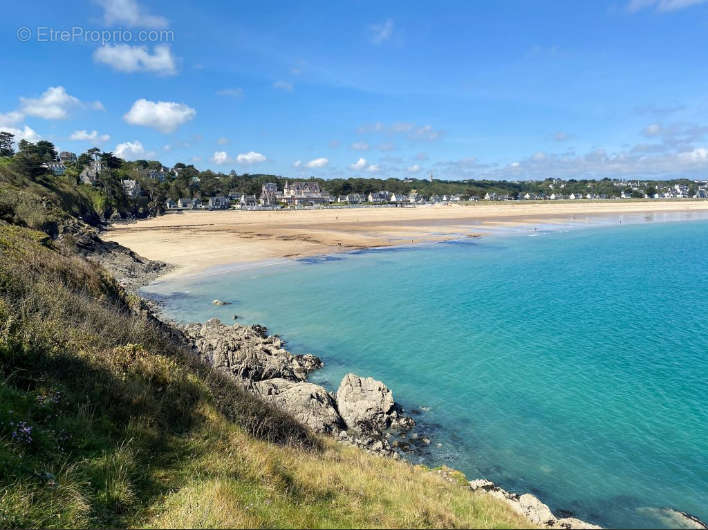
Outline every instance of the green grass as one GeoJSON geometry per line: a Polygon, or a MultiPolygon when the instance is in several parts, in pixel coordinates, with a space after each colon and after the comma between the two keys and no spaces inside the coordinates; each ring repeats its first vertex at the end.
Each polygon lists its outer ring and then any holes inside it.
{"type": "MultiPolygon", "coordinates": [[[[242,390],[231,379],[197,362],[172,330],[140,311],[140,299],[126,294],[102,268],[57,245],[46,233],[26,227],[35,224],[19,209],[12,210],[23,227],[0,222],[0,527],[360,527],[525,527],[529,524],[496,500],[470,492],[458,474],[452,480],[433,471],[365,453],[316,436],[290,417],[242,390]]],[[[40,226],[51,216],[62,222],[77,222],[63,207],[53,188],[36,182],[19,192],[25,199],[11,198],[11,189],[3,188],[0,198],[15,205],[40,200],[41,192],[52,198],[40,226]]]]}

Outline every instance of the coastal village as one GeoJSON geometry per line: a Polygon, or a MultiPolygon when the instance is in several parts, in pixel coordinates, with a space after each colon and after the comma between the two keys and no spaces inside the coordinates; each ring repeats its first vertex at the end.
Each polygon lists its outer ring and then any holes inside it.
{"type": "MultiPolygon", "coordinates": [[[[161,208],[168,210],[268,210],[284,208],[315,208],[381,206],[404,207],[484,201],[562,201],[637,199],[661,200],[676,199],[708,199],[708,181],[657,182],[645,180],[613,180],[600,191],[596,181],[588,181],[583,189],[570,185],[574,182],[556,178],[534,183],[534,190],[505,192],[495,189],[483,193],[425,193],[413,187],[417,183],[424,185],[436,183],[432,175],[427,179],[405,179],[397,182],[407,185],[407,191],[371,190],[336,195],[326,190],[318,180],[285,180],[281,186],[276,182],[265,182],[258,193],[250,193],[237,189],[231,189],[222,193],[208,194],[201,189],[201,178],[197,171],[189,179],[189,195],[165,198],[161,208]]],[[[145,162],[146,167],[135,169],[133,178],[121,178],[120,185],[126,197],[133,200],[148,197],[147,183],[163,184],[177,179],[185,169],[194,167],[178,164],[169,169],[158,162],[145,162]]],[[[109,170],[105,157],[95,148],[84,155],[78,179],[82,185],[101,186],[101,175],[109,170]]],[[[64,175],[69,167],[76,167],[80,158],[74,153],[62,150],[53,160],[44,163],[43,167],[57,176],[64,175]]],[[[518,184],[522,188],[530,186],[528,182],[507,183],[500,184],[518,184]]]]}

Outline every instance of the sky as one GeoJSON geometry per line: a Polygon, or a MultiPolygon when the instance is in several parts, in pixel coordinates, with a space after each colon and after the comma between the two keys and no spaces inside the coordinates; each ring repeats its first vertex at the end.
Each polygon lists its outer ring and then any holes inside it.
{"type": "Polygon", "coordinates": [[[530,0],[476,1],[229,1],[189,2],[178,0],[40,0],[6,3],[0,23],[0,128],[22,138],[51,140],[61,149],[79,153],[95,146],[127,159],[157,159],[170,166],[178,161],[221,172],[273,173],[289,177],[347,177],[468,179],[625,178],[708,177],[708,0],[595,0],[591,2],[530,0]]]}

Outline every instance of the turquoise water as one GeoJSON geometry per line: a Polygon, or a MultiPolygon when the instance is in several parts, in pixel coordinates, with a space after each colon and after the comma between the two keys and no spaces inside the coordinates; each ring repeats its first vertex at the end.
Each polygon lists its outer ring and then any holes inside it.
{"type": "Polygon", "coordinates": [[[237,312],[242,323],[260,322],[286,339],[292,352],[312,352],[325,359],[326,367],[311,378],[334,389],[347,371],[384,380],[404,407],[424,410],[416,419],[432,440],[429,454],[412,457],[431,465],[445,464],[462,470],[471,478],[484,477],[514,491],[535,493],[552,508],[607,526],[635,527],[664,525],[649,508],[671,507],[708,518],[708,220],[686,222],[637,224],[553,231],[520,229],[514,234],[467,241],[273,264],[157,283],[146,290],[165,299],[168,314],[179,320],[204,320],[216,316],[229,323],[237,312]],[[217,308],[209,303],[216,297],[234,304],[217,308]]]}

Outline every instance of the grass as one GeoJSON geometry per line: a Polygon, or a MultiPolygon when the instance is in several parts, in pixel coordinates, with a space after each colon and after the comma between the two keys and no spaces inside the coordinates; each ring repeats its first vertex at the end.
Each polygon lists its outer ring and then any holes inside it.
{"type": "Polygon", "coordinates": [[[227,377],[199,363],[172,330],[139,311],[140,299],[127,295],[103,269],[56,245],[46,233],[0,221],[0,527],[395,527],[527,527],[529,523],[492,498],[471,492],[457,476],[453,481],[437,472],[365,453],[316,436],[289,416],[248,394],[227,377]]]}

